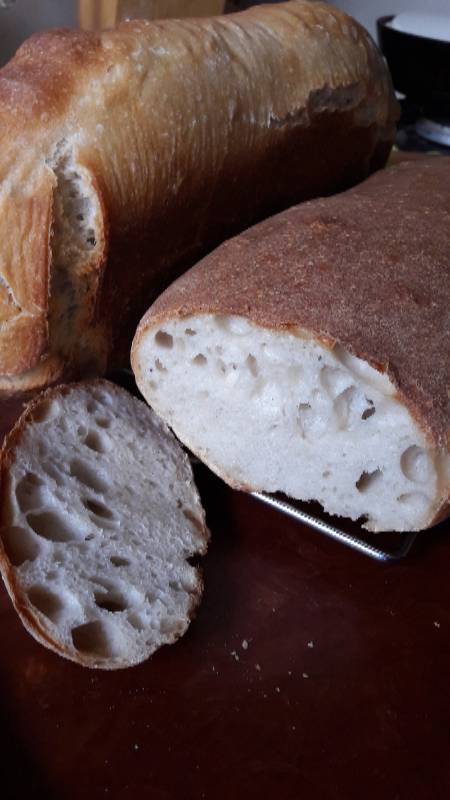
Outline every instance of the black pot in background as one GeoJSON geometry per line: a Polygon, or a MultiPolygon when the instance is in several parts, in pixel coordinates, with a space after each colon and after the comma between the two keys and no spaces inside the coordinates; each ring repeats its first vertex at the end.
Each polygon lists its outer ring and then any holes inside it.
{"type": "Polygon", "coordinates": [[[393,19],[393,15],[381,17],[377,21],[377,28],[380,47],[387,60],[393,79],[395,89],[407,95],[408,99],[420,105],[429,116],[450,116],[450,42],[435,40],[395,30],[386,24],[393,19]]]}

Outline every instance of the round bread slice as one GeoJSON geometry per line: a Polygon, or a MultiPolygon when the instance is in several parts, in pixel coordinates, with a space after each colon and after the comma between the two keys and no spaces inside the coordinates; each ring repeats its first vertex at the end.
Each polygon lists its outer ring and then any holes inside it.
{"type": "Polygon", "coordinates": [[[431,157],[385,169],[346,193],[302,204],[271,218],[222,245],[163,293],[140,323],[132,350],[132,363],[140,391],[184,443],[232,486],[245,489],[283,493],[301,500],[318,500],[328,512],[362,521],[368,530],[421,530],[450,515],[450,159],[431,157]]]}
{"type": "Polygon", "coordinates": [[[8,591],[25,627],[38,641],[67,658],[88,667],[110,669],[128,667],[144,661],[162,645],[172,643],[185,632],[202,595],[202,581],[199,571],[188,560],[206,552],[208,536],[204,515],[188,458],[167,428],[146,405],[109,381],[93,381],[50,389],[30,403],[4,443],[1,458],[1,499],[0,568],[8,591]]]}

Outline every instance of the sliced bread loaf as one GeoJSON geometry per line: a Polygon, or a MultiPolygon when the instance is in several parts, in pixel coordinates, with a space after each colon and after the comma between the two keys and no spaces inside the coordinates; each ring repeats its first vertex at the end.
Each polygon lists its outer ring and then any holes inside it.
{"type": "Polygon", "coordinates": [[[146,398],[186,445],[229,483],[238,488],[284,493],[302,500],[319,500],[328,512],[362,520],[370,531],[424,529],[450,513],[450,470],[450,159],[432,157],[386,169],[345,194],[303,204],[268,220],[221,246],[171,287],[156,301],[140,324],[133,346],[132,361],[138,385],[146,398]]]}
{"type": "Polygon", "coordinates": [[[38,641],[83,666],[112,669],[130,666],[145,660],[162,645],[172,643],[186,631],[202,593],[202,581],[198,569],[190,564],[188,559],[206,552],[208,533],[188,458],[167,428],[147,406],[122,389],[104,380],[47,390],[30,404],[4,443],[1,459],[1,494],[0,567],[8,591],[25,627],[38,641]]]}

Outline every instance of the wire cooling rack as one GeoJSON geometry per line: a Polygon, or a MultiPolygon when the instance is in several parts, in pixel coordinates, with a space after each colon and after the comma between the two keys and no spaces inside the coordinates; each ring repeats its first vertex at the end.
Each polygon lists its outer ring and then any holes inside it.
{"type": "Polygon", "coordinates": [[[365,532],[361,531],[361,535],[344,531],[321,518],[305,511],[300,504],[295,504],[283,499],[279,499],[275,496],[253,491],[252,496],[258,500],[323,534],[373,559],[383,562],[395,562],[405,557],[410,551],[418,534],[414,532],[387,534],[368,534],[371,538],[375,536],[382,546],[377,546],[363,538],[365,532]]]}

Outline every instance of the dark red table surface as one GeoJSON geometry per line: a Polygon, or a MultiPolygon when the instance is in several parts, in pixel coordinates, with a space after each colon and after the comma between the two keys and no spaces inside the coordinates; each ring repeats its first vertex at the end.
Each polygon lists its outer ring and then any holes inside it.
{"type": "MultiPolygon", "coordinates": [[[[328,799],[437,800],[450,797],[449,603],[450,525],[421,536],[411,556],[397,564],[379,564],[292,521],[245,495],[230,491],[202,467],[197,476],[213,539],[204,562],[205,594],[198,615],[184,638],[137,668],[110,673],[85,670],[47,651],[28,635],[17,618],[3,587],[0,591],[1,656],[0,661],[0,799],[29,798],[133,798],[217,800],[224,798],[328,799]]],[[[9,416],[4,408],[3,423],[7,428],[9,416]]]]}

